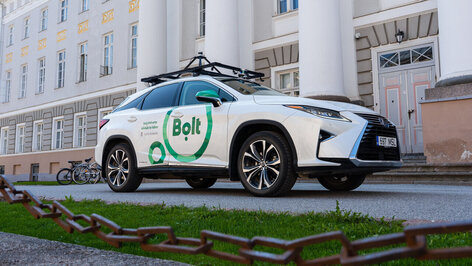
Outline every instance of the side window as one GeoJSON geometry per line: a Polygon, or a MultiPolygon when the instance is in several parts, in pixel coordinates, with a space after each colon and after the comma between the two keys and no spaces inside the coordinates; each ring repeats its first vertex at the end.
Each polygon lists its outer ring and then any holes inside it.
{"type": "Polygon", "coordinates": [[[146,110],[158,108],[170,107],[174,105],[176,98],[177,93],[180,85],[179,83],[172,84],[156,88],[145,98],[142,106],[142,110],[146,110]]]}
{"type": "Polygon", "coordinates": [[[141,102],[147,94],[145,93],[136,99],[125,105],[114,110],[113,113],[129,109],[133,108],[137,108],[141,102]]]}
{"type": "Polygon", "coordinates": [[[196,94],[201,91],[210,90],[217,92],[221,98],[222,102],[234,101],[234,98],[229,94],[223,90],[216,86],[207,82],[201,81],[192,81],[188,82],[185,82],[182,91],[180,98],[179,105],[186,105],[203,104],[196,99],[196,94]]]}

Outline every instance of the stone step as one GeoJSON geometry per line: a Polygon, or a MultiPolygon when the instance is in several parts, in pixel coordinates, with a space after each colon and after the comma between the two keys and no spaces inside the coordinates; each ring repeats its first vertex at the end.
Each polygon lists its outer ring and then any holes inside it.
{"type": "Polygon", "coordinates": [[[472,185],[472,172],[466,172],[462,171],[458,172],[453,171],[443,172],[429,172],[431,171],[423,172],[410,172],[406,171],[402,172],[396,172],[390,171],[384,172],[375,173],[366,177],[366,183],[412,183],[445,184],[463,184],[472,185]]]}
{"type": "Polygon", "coordinates": [[[441,172],[445,173],[452,172],[461,172],[472,173],[472,163],[460,163],[438,164],[416,163],[404,163],[403,168],[395,169],[388,172],[441,172]]]}

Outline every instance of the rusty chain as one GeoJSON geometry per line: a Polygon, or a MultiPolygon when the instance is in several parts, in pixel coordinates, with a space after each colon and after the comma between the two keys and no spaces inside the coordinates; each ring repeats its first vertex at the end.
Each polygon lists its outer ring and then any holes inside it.
{"type": "Polygon", "coordinates": [[[0,175],[0,192],[9,204],[22,204],[36,219],[45,218],[50,218],[67,232],[91,233],[112,246],[119,248],[125,242],[138,242],[143,250],[154,252],[168,252],[188,254],[202,254],[224,260],[245,264],[251,264],[256,260],[270,263],[283,264],[294,262],[299,265],[330,265],[334,264],[351,265],[361,265],[377,263],[406,258],[412,258],[423,260],[462,258],[472,258],[472,247],[467,247],[428,249],[427,242],[427,235],[472,232],[472,221],[428,224],[406,227],[403,232],[351,241],[340,231],[314,235],[289,241],[265,237],[256,237],[249,239],[205,230],[200,232],[200,239],[177,237],[174,232],[172,227],[165,226],[151,227],[142,227],[135,229],[122,228],[114,222],[96,214],[89,216],[82,214],[76,215],[55,200],[52,204],[44,204],[30,192],[17,190],[6,178],[0,175]],[[308,246],[324,243],[329,241],[339,241],[342,246],[340,254],[319,258],[304,260],[301,256],[303,249],[308,246]],[[237,255],[213,249],[213,243],[209,240],[226,242],[240,247],[237,255]],[[359,256],[359,251],[399,244],[407,244],[405,246],[359,256]],[[264,246],[284,250],[283,254],[276,254],[254,250],[255,246],[264,246]],[[160,243],[154,244],[149,242],[155,235],[167,235],[167,239],[160,243]],[[102,228],[107,228],[112,231],[108,233],[103,232],[102,228]],[[87,224],[85,228],[79,222],[87,224]]]}

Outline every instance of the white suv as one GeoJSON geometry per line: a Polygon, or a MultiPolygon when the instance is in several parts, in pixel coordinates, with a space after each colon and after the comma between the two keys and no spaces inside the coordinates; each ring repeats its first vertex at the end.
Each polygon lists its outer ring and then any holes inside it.
{"type": "Polygon", "coordinates": [[[361,185],[367,174],[399,167],[401,163],[395,126],[391,122],[368,109],[352,104],[290,97],[247,79],[220,74],[211,74],[177,79],[160,83],[130,96],[100,122],[98,142],[95,151],[95,158],[101,165],[111,189],[118,192],[135,191],[144,178],[183,178],[194,188],[207,188],[213,185],[217,178],[228,178],[234,181],[240,180],[247,191],[257,196],[276,196],[290,191],[299,175],[317,178],[322,185],[330,190],[352,190],[361,185]]]}

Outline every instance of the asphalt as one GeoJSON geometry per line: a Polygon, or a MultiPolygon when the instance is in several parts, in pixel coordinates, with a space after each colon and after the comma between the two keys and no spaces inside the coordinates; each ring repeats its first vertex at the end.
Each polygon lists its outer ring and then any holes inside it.
{"type": "Polygon", "coordinates": [[[275,198],[265,198],[253,197],[245,191],[239,182],[218,182],[211,188],[207,190],[193,190],[184,182],[166,182],[145,183],[134,193],[116,193],[110,190],[106,184],[62,186],[17,186],[18,189],[26,189],[41,197],[62,200],[67,196],[72,196],[74,200],[93,199],[99,199],[109,202],[126,202],[138,204],[151,204],[182,205],[191,207],[204,206],[231,209],[262,210],[266,211],[299,213],[312,212],[319,212],[335,210],[337,200],[341,209],[349,210],[366,214],[376,218],[439,221],[455,221],[472,219],[472,209],[469,205],[472,201],[472,186],[449,185],[392,184],[364,184],[355,191],[347,192],[329,192],[316,182],[298,182],[287,196],[275,198]]]}
{"type": "Polygon", "coordinates": [[[180,265],[188,265],[182,263],[138,256],[111,251],[102,250],[83,246],[41,239],[25,236],[0,232],[0,265],[87,265],[180,265]]]}

